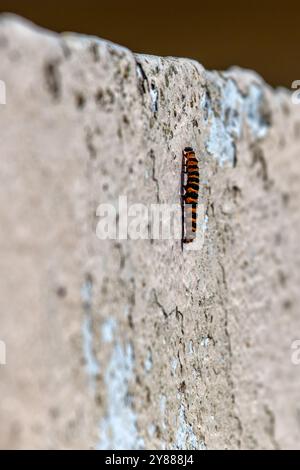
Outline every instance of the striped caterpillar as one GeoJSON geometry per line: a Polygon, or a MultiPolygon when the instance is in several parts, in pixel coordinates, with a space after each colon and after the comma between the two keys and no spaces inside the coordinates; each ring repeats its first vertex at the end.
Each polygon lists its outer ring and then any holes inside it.
{"type": "Polygon", "coordinates": [[[197,225],[197,210],[199,187],[199,174],[198,161],[192,148],[187,146],[183,151],[181,186],[182,186],[181,193],[182,215],[182,243],[189,243],[193,241],[196,235],[197,225]],[[184,178],[186,174],[186,184],[184,184],[184,178]]]}

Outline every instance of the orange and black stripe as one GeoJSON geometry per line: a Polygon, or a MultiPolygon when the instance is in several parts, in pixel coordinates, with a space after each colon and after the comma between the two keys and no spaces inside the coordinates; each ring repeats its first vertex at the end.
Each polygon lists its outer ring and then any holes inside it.
{"type": "Polygon", "coordinates": [[[186,184],[184,187],[185,191],[183,197],[184,205],[184,209],[185,235],[183,238],[183,243],[188,243],[192,242],[195,237],[197,226],[197,209],[199,190],[199,174],[198,161],[195,155],[195,153],[191,147],[186,147],[183,151],[183,172],[187,174],[187,179],[186,184]]]}

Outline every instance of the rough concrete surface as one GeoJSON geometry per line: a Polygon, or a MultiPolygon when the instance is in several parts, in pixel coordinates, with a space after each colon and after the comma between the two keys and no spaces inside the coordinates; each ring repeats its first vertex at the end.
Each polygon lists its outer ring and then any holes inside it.
{"type": "Polygon", "coordinates": [[[300,107],[292,103],[289,91],[271,89],[257,74],[235,68],[226,72],[209,72],[192,60],[139,55],[104,40],[72,34],[56,35],[10,15],[0,19],[0,77],[6,88],[6,104],[0,104],[1,154],[0,178],[1,340],[6,348],[6,365],[0,365],[0,447],[5,448],[207,449],[300,448],[300,368],[292,359],[292,342],[300,337],[300,259],[299,244],[300,222],[300,107]],[[181,251],[180,240],[99,240],[96,235],[99,203],[118,203],[119,196],[127,196],[129,204],[178,204],[182,149],[186,146],[194,147],[200,166],[200,200],[206,216],[198,222],[204,238],[202,249],[181,251]]]}

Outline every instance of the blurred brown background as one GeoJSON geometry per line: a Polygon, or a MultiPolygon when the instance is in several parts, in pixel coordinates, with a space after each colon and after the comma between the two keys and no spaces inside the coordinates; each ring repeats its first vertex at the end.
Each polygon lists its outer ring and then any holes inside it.
{"type": "Polygon", "coordinates": [[[204,0],[177,3],[168,1],[106,0],[55,0],[42,2],[38,0],[0,0],[0,11],[14,12],[50,29],[58,31],[72,31],[96,35],[128,47],[134,51],[150,54],[184,56],[198,59],[206,68],[225,69],[233,64],[256,70],[271,84],[290,86],[292,81],[300,78],[300,2],[252,1],[245,2],[229,0],[225,2],[204,0]]]}

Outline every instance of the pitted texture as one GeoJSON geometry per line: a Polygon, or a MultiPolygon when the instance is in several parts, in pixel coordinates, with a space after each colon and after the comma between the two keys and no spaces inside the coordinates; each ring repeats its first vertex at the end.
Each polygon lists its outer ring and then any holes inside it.
{"type": "Polygon", "coordinates": [[[0,78],[6,84],[7,104],[0,106],[1,149],[0,192],[1,306],[0,337],[7,347],[7,364],[0,367],[0,445],[4,448],[222,449],[253,448],[300,448],[300,366],[291,364],[291,343],[300,336],[300,256],[298,246],[300,227],[299,190],[300,111],[286,90],[272,90],[255,73],[234,69],[224,73],[208,72],[193,60],[136,55],[126,49],[96,38],[46,32],[15,17],[2,17],[0,24],[0,78]],[[199,203],[205,212],[202,250],[181,252],[180,240],[99,240],[96,235],[97,207],[102,203],[118,204],[119,196],[126,196],[128,203],[175,204],[179,202],[182,149],[188,146],[196,151],[200,173],[199,203]]]}

